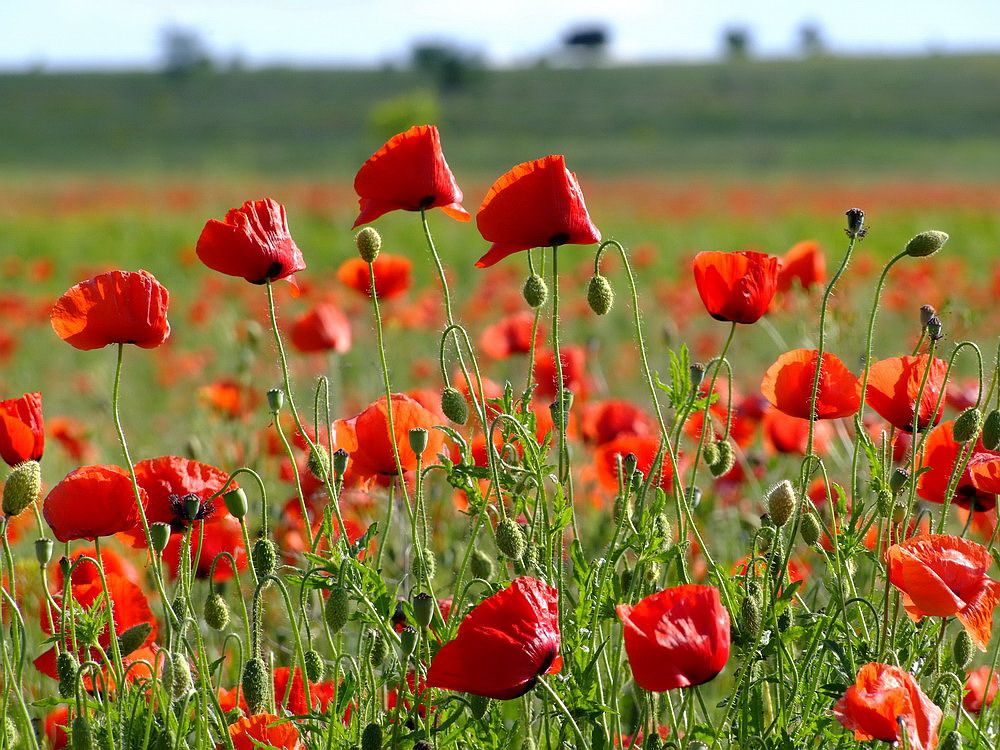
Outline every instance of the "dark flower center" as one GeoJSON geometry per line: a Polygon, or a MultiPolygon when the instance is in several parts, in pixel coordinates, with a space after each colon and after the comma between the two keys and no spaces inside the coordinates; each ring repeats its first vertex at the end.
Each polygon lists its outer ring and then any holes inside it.
{"type": "Polygon", "coordinates": [[[570,237],[569,233],[565,232],[561,232],[553,235],[550,237],[547,244],[550,246],[559,246],[565,244],[569,241],[570,237]]]}

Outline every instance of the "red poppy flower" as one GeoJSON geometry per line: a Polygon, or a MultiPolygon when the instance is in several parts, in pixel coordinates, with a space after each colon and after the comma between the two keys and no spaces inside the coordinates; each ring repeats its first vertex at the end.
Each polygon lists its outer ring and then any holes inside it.
{"type": "Polygon", "coordinates": [[[29,460],[37,461],[42,457],[44,449],[44,436],[41,393],[35,392],[25,394],[19,398],[0,401],[0,457],[11,467],[29,460]]]}
{"type": "Polygon", "coordinates": [[[586,442],[598,446],[628,435],[644,437],[654,433],[657,424],[649,415],[629,401],[622,399],[610,399],[589,405],[584,409],[581,428],[583,438],[586,442]]]}
{"type": "Polygon", "coordinates": [[[351,326],[345,315],[332,303],[327,302],[318,304],[295,322],[290,333],[291,342],[296,349],[303,353],[331,351],[342,355],[350,349],[352,340],[351,326]]]}
{"type": "Polygon", "coordinates": [[[700,685],[714,678],[724,667],[728,659],[730,647],[730,618],[720,599],[719,591],[714,587],[690,584],[666,589],[643,599],[635,606],[620,604],[615,608],[622,623],[626,651],[634,680],[640,687],[653,692],[661,692],[677,688],[700,685]]]}
{"type": "MultiPolygon", "coordinates": [[[[273,670],[273,694],[277,706],[295,715],[302,715],[308,713],[301,670],[297,668],[278,667],[273,670]]],[[[313,709],[325,713],[330,700],[334,697],[336,683],[326,681],[317,683],[309,681],[313,709]]],[[[239,703],[236,702],[237,687],[227,690],[219,690],[219,701],[223,711],[228,712],[238,708],[247,711],[245,698],[241,690],[239,703]]]]}
{"type": "Polygon", "coordinates": [[[502,176],[494,183],[477,212],[477,226],[483,238],[493,243],[489,251],[476,262],[476,268],[485,268],[516,252],[534,248],[572,244],[593,244],[600,241],[601,234],[589,217],[576,175],[567,170],[563,155],[552,155],[520,164],[502,176]]]}
{"type": "MultiPolygon", "coordinates": [[[[120,576],[139,586],[143,584],[143,576],[134,565],[111,547],[106,547],[101,550],[102,560],[106,574],[112,574],[120,576]]],[[[84,560],[73,569],[72,580],[74,585],[96,582],[100,584],[100,577],[98,569],[95,563],[84,560]]],[[[96,547],[90,546],[82,548],[77,547],[75,552],[68,558],[71,564],[85,556],[96,560],[96,547]]],[[[58,591],[62,590],[64,583],[64,578],[61,565],[53,563],[53,579],[58,591]]]]}
{"type": "Polygon", "coordinates": [[[393,210],[417,211],[438,207],[451,217],[463,221],[469,221],[470,216],[461,205],[463,195],[444,157],[437,128],[432,125],[420,125],[394,136],[361,167],[354,181],[354,188],[359,196],[360,213],[353,227],[370,222],[393,210]]]}
{"type": "Polygon", "coordinates": [[[937,745],[937,731],[943,712],[930,701],[910,674],[894,666],[870,662],[860,668],[854,685],[850,686],[834,708],[834,715],[845,728],[854,731],[854,738],[861,741],[876,739],[891,743],[902,742],[900,723],[904,725],[909,746],[913,750],[931,750],[937,745]]]}
{"type": "Polygon", "coordinates": [[[484,600],[465,616],[454,639],[443,646],[434,657],[427,675],[427,685],[503,700],[519,697],[532,689],[540,675],[558,672],[561,668],[557,589],[531,577],[521,577],[514,580],[509,586],[484,600]]]}
{"type": "Polygon", "coordinates": [[[66,728],[70,725],[69,708],[65,704],[54,709],[45,716],[44,723],[44,732],[49,743],[49,747],[53,750],[62,750],[68,746],[69,742],[69,738],[66,728]]]}
{"type": "Polygon", "coordinates": [[[235,419],[246,413],[256,404],[257,400],[255,393],[242,384],[231,378],[223,378],[213,383],[207,384],[198,388],[198,397],[222,416],[231,419],[235,419]]]}
{"type": "Polygon", "coordinates": [[[94,450],[88,438],[87,429],[83,423],[69,417],[61,417],[57,416],[49,420],[48,427],[50,435],[64,448],[71,459],[76,463],[87,463],[87,458],[94,450]]]}
{"type": "MultiPolygon", "coordinates": [[[[597,470],[597,477],[601,486],[609,492],[617,492],[619,471],[618,456],[624,457],[632,453],[636,458],[636,468],[647,477],[660,446],[660,440],[658,435],[639,436],[635,435],[624,435],[595,448],[594,458],[597,470]]],[[[668,457],[664,455],[660,468],[659,486],[669,493],[672,488],[672,468],[668,457]]]]}
{"type": "MultiPolygon", "coordinates": [[[[963,446],[954,440],[953,434],[954,420],[949,420],[941,423],[930,432],[925,440],[920,462],[921,471],[917,483],[917,494],[928,502],[944,503],[947,490],[956,461],[963,446]]],[[[996,478],[1000,470],[1000,453],[986,450],[978,443],[963,473],[959,478],[951,502],[965,509],[979,511],[993,509],[996,504],[996,494],[1000,489],[1000,481],[996,478]]]]}
{"type": "MultiPolygon", "coordinates": [[[[764,413],[762,421],[762,430],[765,447],[769,452],[800,455],[805,455],[808,441],[809,421],[801,418],[790,416],[774,407],[768,407],[764,413]]],[[[826,454],[830,439],[830,428],[825,422],[817,422],[813,431],[813,451],[820,455],[826,454]]]]}
{"type": "Polygon", "coordinates": [[[710,251],[698,253],[693,260],[694,279],[700,296],[709,314],[717,320],[748,324],[758,321],[769,307],[777,289],[778,258],[764,253],[749,251],[727,252],[710,251]]]}
{"type": "MultiPolygon", "coordinates": [[[[495,359],[505,359],[514,354],[529,353],[532,345],[532,332],[534,325],[534,314],[527,312],[520,312],[505,317],[485,329],[479,339],[479,345],[484,354],[495,359]]],[[[540,345],[544,339],[544,333],[540,325],[535,334],[534,342],[536,346],[540,345]]]]}
{"type": "Polygon", "coordinates": [[[966,691],[962,701],[963,707],[971,713],[978,713],[985,706],[991,705],[1000,687],[1000,676],[988,664],[968,672],[965,688],[966,691]]]}
{"type": "MultiPolygon", "coordinates": [[[[194,563],[195,577],[202,579],[208,579],[213,561],[220,552],[229,552],[235,558],[238,571],[246,571],[248,563],[241,526],[235,517],[218,513],[214,517],[192,523],[192,547],[190,551],[190,559],[194,561],[202,528],[204,528],[204,535],[201,539],[201,555],[194,563]]],[[[172,578],[177,577],[181,556],[182,536],[177,534],[172,536],[163,552],[163,559],[172,578]]],[[[233,570],[228,558],[222,557],[215,567],[214,581],[219,582],[233,578],[233,570]]]]}
{"type": "Polygon", "coordinates": [[[887,551],[890,582],[903,593],[903,606],[912,619],[919,621],[924,615],[943,617],[955,615],[981,650],[985,650],[992,630],[992,613],[1000,601],[1000,582],[985,575],[992,563],[991,555],[984,546],[962,538],[948,535],[922,535],[891,546],[887,551]]]}
{"type": "MultiPolygon", "coordinates": [[[[374,402],[361,413],[349,419],[335,422],[336,449],[342,449],[351,454],[345,479],[349,483],[359,480],[366,485],[379,478],[390,479],[398,474],[388,422],[386,397],[374,402]]],[[[442,448],[444,437],[442,432],[432,428],[440,423],[440,419],[432,412],[422,406],[416,401],[402,394],[392,394],[393,432],[399,455],[400,464],[405,473],[416,469],[416,456],[410,446],[409,431],[416,428],[426,429],[428,433],[428,443],[423,459],[433,459],[442,448]]]]}
{"type": "Polygon", "coordinates": [[[867,402],[873,410],[898,429],[909,432],[913,429],[915,404],[919,392],[921,396],[917,426],[920,431],[940,421],[944,406],[944,399],[935,414],[931,414],[939,400],[947,371],[947,363],[938,357],[929,363],[929,356],[925,354],[918,356],[903,356],[877,361],[868,368],[867,402]],[[923,391],[919,390],[924,382],[923,391]],[[924,384],[925,372],[927,377],[924,384]]]}
{"type": "MultiPolygon", "coordinates": [[[[304,747],[297,730],[292,722],[272,714],[262,713],[243,717],[229,726],[228,730],[235,750],[256,750],[261,747],[286,748],[290,750],[300,750],[304,747]]],[[[226,746],[220,743],[219,748],[226,746]]]]}
{"type": "MultiPolygon", "coordinates": [[[[106,465],[95,465],[78,468],[69,474],[50,490],[44,501],[43,513],[55,536],[61,543],[76,539],[87,539],[92,541],[98,537],[131,530],[139,523],[139,514],[129,472],[116,466],[106,465]]],[[[140,500],[146,505],[147,499],[145,491],[139,488],[140,500]]]]}
{"type": "Polygon", "coordinates": [[[241,277],[255,285],[286,278],[295,286],[294,274],[306,268],[303,256],[290,235],[284,206],[270,198],[256,201],[247,201],[239,208],[230,209],[222,221],[212,219],[207,222],[197,242],[196,254],[207,267],[227,275],[241,277]]]}
{"type": "MultiPolygon", "coordinates": [[[[407,258],[386,253],[381,253],[374,262],[375,290],[379,299],[384,300],[396,297],[407,291],[412,284],[411,275],[412,262],[407,258]]],[[[351,258],[344,262],[337,271],[338,280],[366,297],[371,297],[371,280],[368,263],[360,258],[351,258]]]]}
{"type": "MultiPolygon", "coordinates": [[[[586,371],[586,350],[582,347],[569,344],[560,347],[560,356],[562,367],[562,383],[564,388],[570,389],[578,400],[584,399],[589,389],[588,377],[586,371]]],[[[537,386],[536,395],[540,397],[556,398],[558,374],[554,352],[547,349],[536,353],[533,375],[537,386]]]]}
{"type": "Polygon", "coordinates": [[[779,261],[779,268],[777,280],[777,291],[785,292],[791,289],[793,282],[797,280],[803,289],[808,289],[815,285],[826,283],[826,268],[825,257],[818,243],[812,239],[795,244],[779,261]]]}
{"type": "MultiPolygon", "coordinates": [[[[789,416],[808,419],[810,415],[810,402],[817,365],[818,350],[796,349],[783,354],[767,369],[761,385],[761,392],[770,403],[789,416]]],[[[816,402],[816,419],[831,419],[850,416],[857,412],[860,404],[860,387],[858,379],[849,371],[840,359],[831,353],[824,351],[816,402]]]]}
{"type": "Polygon", "coordinates": [[[131,343],[143,348],[155,348],[164,342],[170,334],[170,326],[167,320],[168,292],[150,273],[142,270],[136,272],[114,271],[100,274],[69,289],[55,304],[50,315],[50,323],[58,336],[77,349],[90,350],[118,343],[131,343]]]}

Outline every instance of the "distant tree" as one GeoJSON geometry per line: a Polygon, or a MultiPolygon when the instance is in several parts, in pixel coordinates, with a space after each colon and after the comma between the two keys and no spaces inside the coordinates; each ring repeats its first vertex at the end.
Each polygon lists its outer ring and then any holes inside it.
{"type": "Polygon", "coordinates": [[[430,89],[419,89],[380,101],[369,112],[369,127],[376,140],[386,140],[396,134],[404,131],[415,125],[438,123],[441,117],[441,108],[437,93],[430,89]]]}
{"type": "Polygon", "coordinates": [[[733,26],[725,29],[723,35],[723,51],[725,59],[730,61],[743,60],[747,59],[750,55],[751,47],[751,36],[749,30],[744,27],[733,26]]]}
{"type": "Polygon", "coordinates": [[[179,27],[167,27],[161,34],[164,73],[172,77],[185,77],[199,71],[209,69],[211,65],[211,59],[200,37],[196,31],[179,27]]]}
{"type": "Polygon", "coordinates": [[[482,75],[484,68],[482,59],[479,55],[447,42],[424,42],[414,45],[411,54],[411,65],[413,69],[428,76],[442,92],[453,91],[467,87],[482,75]]]}
{"type": "Polygon", "coordinates": [[[587,61],[593,61],[601,58],[605,53],[610,41],[610,32],[605,28],[598,25],[576,27],[567,32],[563,38],[563,44],[567,52],[578,60],[587,61]]]}
{"type": "Polygon", "coordinates": [[[808,23],[803,25],[798,29],[799,43],[799,48],[802,55],[806,57],[815,57],[823,55],[826,51],[826,45],[819,27],[814,24],[808,23]]]}

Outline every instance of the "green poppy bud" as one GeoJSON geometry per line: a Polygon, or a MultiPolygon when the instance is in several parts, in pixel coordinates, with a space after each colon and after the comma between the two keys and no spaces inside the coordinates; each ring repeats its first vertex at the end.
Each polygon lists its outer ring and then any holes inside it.
{"type": "Polygon", "coordinates": [[[468,418],[468,404],[462,393],[456,388],[452,386],[448,386],[442,390],[441,401],[441,408],[442,412],[448,419],[457,424],[464,425],[468,418]]]}
{"type": "Polygon", "coordinates": [[[314,649],[310,649],[304,653],[305,672],[310,682],[318,682],[321,680],[325,670],[325,665],[322,657],[319,652],[314,649]]]}
{"type": "Polygon", "coordinates": [[[944,738],[939,746],[938,745],[939,750],[963,750],[964,746],[964,741],[961,733],[957,730],[951,730],[944,738]]]}
{"type": "Polygon", "coordinates": [[[520,526],[511,518],[503,518],[496,527],[496,544],[499,551],[512,560],[519,560],[525,554],[525,538],[520,526]]]}
{"type": "Polygon", "coordinates": [[[72,745],[73,750],[92,750],[94,747],[94,740],[92,728],[85,714],[80,714],[74,718],[71,725],[72,745]]]}
{"type": "Polygon", "coordinates": [[[370,226],[362,229],[356,236],[356,246],[360,257],[367,263],[373,263],[377,258],[380,252],[382,241],[381,237],[377,230],[370,226]]]}
{"type": "MultiPolygon", "coordinates": [[[[186,656],[181,652],[176,652],[168,657],[169,671],[165,668],[164,675],[164,680],[169,673],[169,684],[165,686],[169,689],[171,696],[174,700],[181,700],[192,690],[193,686],[190,665],[186,656]]],[[[249,695],[247,698],[249,706],[249,695]]]]}
{"type": "Polygon", "coordinates": [[[241,684],[248,709],[251,715],[263,712],[268,702],[270,677],[268,669],[263,659],[259,657],[253,657],[246,662],[242,673],[241,684]]]}
{"type": "Polygon", "coordinates": [[[340,586],[335,586],[331,590],[324,606],[324,618],[331,631],[335,633],[340,631],[346,624],[350,616],[350,600],[347,588],[340,586]]]}
{"type": "Polygon", "coordinates": [[[482,579],[487,581],[492,580],[495,570],[493,561],[484,551],[477,549],[472,552],[470,563],[470,567],[473,577],[482,579]]]}
{"type": "Polygon", "coordinates": [[[36,502],[41,493],[41,472],[39,463],[35,461],[26,461],[14,467],[9,474],[3,488],[2,503],[2,509],[4,514],[10,517],[17,516],[27,508],[36,502]]]}
{"type": "Polygon", "coordinates": [[[748,638],[755,636],[761,625],[762,614],[761,605],[758,597],[751,594],[747,594],[742,601],[740,607],[740,627],[744,635],[748,638]]]}
{"type": "Polygon", "coordinates": [[[430,548],[424,548],[421,555],[414,554],[411,560],[410,570],[413,577],[419,581],[426,579],[431,581],[436,573],[436,558],[433,552],[430,548]]]}
{"type": "Polygon", "coordinates": [[[546,282],[540,275],[532,274],[525,281],[522,292],[524,299],[531,308],[537,308],[541,306],[546,302],[548,295],[548,288],[546,282]]]}
{"type": "Polygon", "coordinates": [[[257,540],[252,549],[251,557],[258,579],[273,574],[277,567],[278,555],[275,543],[269,538],[262,537],[257,540]]]}
{"type": "Polygon", "coordinates": [[[651,523],[652,532],[655,536],[660,537],[664,540],[663,545],[664,550],[669,549],[672,545],[672,528],[669,520],[666,515],[661,513],[654,516],[651,523]]]}
{"type": "Polygon", "coordinates": [[[594,313],[602,316],[608,313],[613,305],[614,299],[614,292],[607,278],[601,275],[594,275],[590,280],[588,285],[587,296],[588,304],[594,313]]]}
{"type": "Polygon", "coordinates": [[[822,528],[820,523],[814,513],[808,512],[802,514],[799,530],[803,542],[808,546],[812,546],[817,543],[822,533],[822,528]]]}
{"type": "Polygon", "coordinates": [[[16,724],[10,716],[5,717],[3,737],[5,738],[4,748],[12,748],[16,747],[19,739],[19,735],[16,724]]]}
{"type": "Polygon", "coordinates": [[[715,443],[717,450],[717,457],[716,461],[709,464],[711,474],[716,478],[724,476],[732,470],[736,459],[734,450],[732,444],[726,439],[720,440],[715,443]]]}
{"type": "Polygon", "coordinates": [[[490,699],[484,696],[469,694],[468,699],[470,710],[474,718],[481,719],[486,713],[489,707],[489,703],[490,699]]]}
{"type": "Polygon", "coordinates": [[[797,501],[794,489],[790,481],[782,480],[769,491],[766,498],[769,516],[776,527],[781,527],[789,520],[796,506],[797,501]]]}
{"type": "Polygon", "coordinates": [[[992,451],[996,450],[1000,445],[1000,410],[994,409],[988,413],[984,420],[981,439],[985,448],[992,451]]]}
{"type": "Polygon", "coordinates": [[[204,607],[203,614],[206,624],[212,629],[216,631],[221,631],[226,628],[230,621],[230,613],[229,608],[223,596],[217,592],[212,592],[207,598],[204,607]]]}
{"type": "Polygon", "coordinates": [[[383,742],[383,733],[379,724],[375,723],[369,723],[362,732],[361,741],[361,750],[381,750],[383,742]]]}
{"type": "Polygon", "coordinates": [[[79,662],[75,655],[67,651],[62,651],[57,655],[56,665],[56,669],[59,681],[58,687],[60,696],[64,698],[69,698],[73,696],[75,691],[77,674],[79,667],[79,662]]]}
{"type": "Polygon", "coordinates": [[[331,465],[331,461],[329,453],[325,446],[315,443],[310,450],[307,462],[307,467],[311,474],[317,479],[321,481],[325,480],[329,476],[331,465]]]}
{"type": "Polygon", "coordinates": [[[235,518],[240,519],[244,518],[248,511],[248,500],[244,490],[241,488],[236,488],[223,493],[223,500],[226,508],[235,518]]]}
{"type": "Polygon", "coordinates": [[[973,407],[969,407],[959,414],[953,425],[953,437],[956,442],[963,443],[967,442],[975,438],[978,434],[982,426],[982,415],[978,408],[973,407]]]}
{"type": "Polygon", "coordinates": [[[968,632],[963,629],[955,638],[953,642],[952,653],[955,665],[960,670],[965,670],[971,664],[975,649],[972,639],[968,632]]]}
{"type": "Polygon", "coordinates": [[[944,232],[935,230],[927,230],[916,235],[906,244],[905,249],[906,254],[912,257],[924,257],[932,255],[940,250],[949,238],[948,234],[944,232]]]}
{"type": "Polygon", "coordinates": [[[118,641],[120,653],[122,657],[127,656],[137,650],[145,641],[153,628],[150,622],[141,622],[127,629],[118,636],[118,641]]]}
{"type": "Polygon", "coordinates": [[[719,453],[718,444],[714,442],[705,443],[703,450],[703,456],[706,463],[710,467],[719,460],[719,453]]]}
{"type": "Polygon", "coordinates": [[[371,635],[370,641],[370,645],[368,654],[371,664],[376,667],[382,664],[386,655],[386,642],[382,634],[375,630],[371,635]]]}

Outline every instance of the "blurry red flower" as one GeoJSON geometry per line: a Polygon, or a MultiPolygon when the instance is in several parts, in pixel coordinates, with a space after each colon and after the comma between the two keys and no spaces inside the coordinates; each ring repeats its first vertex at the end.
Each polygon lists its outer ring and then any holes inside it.
{"type": "Polygon", "coordinates": [[[652,434],[656,431],[656,423],[649,415],[631,402],[623,399],[610,399],[586,406],[583,413],[581,429],[583,438],[586,442],[598,446],[624,436],[631,435],[642,437],[652,434]]]}
{"type": "Polygon", "coordinates": [[[909,747],[913,750],[931,750],[937,745],[937,730],[943,713],[922,691],[911,675],[894,666],[870,662],[860,668],[854,685],[850,686],[834,708],[834,715],[845,728],[854,731],[854,738],[861,741],[875,739],[891,743],[902,742],[900,724],[905,725],[909,747]]]}
{"type": "Polygon", "coordinates": [[[791,289],[793,282],[797,280],[803,289],[808,289],[814,285],[826,283],[826,268],[825,257],[818,243],[812,240],[806,240],[796,244],[783,256],[779,260],[779,267],[777,279],[777,291],[785,292],[791,289]]]}
{"type": "Polygon", "coordinates": [[[465,616],[454,639],[443,646],[434,657],[427,675],[427,686],[460,691],[496,699],[507,700],[521,696],[532,688],[540,675],[559,672],[563,659],[559,656],[560,636],[558,616],[558,590],[531,577],[521,577],[514,580],[509,586],[484,600],[465,616]]]}
{"type": "MultiPolygon", "coordinates": [[[[562,365],[562,386],[572,391],[577,400],[585,399],[589,386],[586,370],[586,349],[576,345],[568,344],[560,347],[560,358],[562,365]]],[[[537,385],[536,396],[555,399],[558,375],[554,351],[547,349],[536,352],[533,374],[537,385]]]]}
{"type": "Polygon", "coordinates": [[[131,343],[143,348],[155,348],[164,342],[170,334],[170,326],[167,320],[168,292],[150,273],[142,270],[136,272],[112,271],[100,274],[69,289],[55,304],[50,315],[51,324],[58,336],[77,349],[90,350],[117,343],[131,343]]]}
{"type": "MultiPolygon", "coordinates": [[[[484,330],[479,339],[479,345],[484,354],[495,359],[504,359],[514,354],[529,353],[532,345],[532,330],[534,326],[534,314],[527,312],[520,312],[506,316],[484,330]]],[[[544,339],[544,333],[540,325],[535,334],[534,342],[537,347],[544,339]]]]}
{"type": "MultiPolygon", "coordinates": [[[[770,452],[788,454],[805,455],[808,441],[809,421],[802,418],[790,416],[776,408],[769,406],[764,413],[762,421],[762,430],[765,448],[770,452]]],[[[819,455],[824,455],[829,447],[830,429],[826,422],[817,422],[813,431],[813,451],[819,455]]]]}
{"type": "Polygon", "coordinates": [[[44,449],[44,436],[41,393],[35,392],[25,394],[19,398],[0,401],[0,457],[11,467],[29,460],[37,461],[42,457],[44,449]]]}
{"type": "Polygon", "coordinates": [[[666,589],[643,599],[634,606],[620,604],[615,608],[622,622],[625,647],[634,680],[642,688],[655,692],[700,685],[714,678],[724,667],[728,659],[730,647],[730,621],[728,612],[721,604],[719,592],[715,587],[690,584],[666,589]]]}
{"type": "Polygon", "coordinates": [[[44,723],[44,731],[45,735],[48,740],[51,750],[61,750],[67,747],[69,742],[69,738],[66,730],[70,722],[68,705],[63,705],[54,709],[45,716],[44,723]]]}
{"type": "Polygon", "coordinates": [[[340,354],[347,352],[351,348],[352,336],[350,323],[344,314],[333,303],[325,302],[317,305],[307,312],[293,324],[290,334],[291,342],[296,349],[303,353],[332,351],[340,354]]]}
{"type": "MultiPolygon", "coordinates": [[[[106,536],[133,529],[139,522],[139,515],[130,475],[127,471],[116,466],[106,465],[83,466],[73,471],[50,490],[43,503],[43,513],[56,538],[61,542],[77,539],[93,540],[100,536],[106,536]]],[[[146,493],[139,487],[139,495],[143,504],[147,502],[146,493]]]]}
{"type": "Polygon", "coordinates": [[[93,447],[88,438],[88,431],[84,424],[72,418],[56,416],[48,421],[48,429],[51,436],[64,448],[71,459],[77,463],[85,463],[93,451],[93,447]]]}
{"type": "MultiPolygon", "coordinates": [[[[927,501],[944,504],[947,490],[956,461],[964,445],[955,441],[953,435],[954,420],[949,420],[941,423],[930,432],[925,440],[920,460],[920,473],[917,482],[917,494],[927,501]]],[[[951,502],[963,508],[976,511],[989,510],[996,506],[996,493],[1000,487],[994,476],[1000,468],[1000,453],[987,451],[978,443],[965,469],[959,478],[951,502]]]]}
{"type": "Polygon", "coordinates": [[[269,198],[256,201],[247,201],[239,208],[230,209],[222,220],[208,220],[196,244],[197,255],[206,266],[227,275],[241,277],[255,285],[286,278],[295,286],[294,274],[306,268],[303,256],[290,235],[284,206],[269,198]]]}
{"type": "Polygon", "coordinates": [[[198,395],[201,401],[210,406],[223,417],[230,419],[235,419],[246,413],[255,405],[257,400],[254,393],[244,385],[231,378],[226,377],[198,388],[198,395]]]}
{"type": "MultiPolygon", "coordinates": [[[[308,713],[301,670],[297,668],[278,667],[273,670],[273,694],[277,707],[286,710],[294,715],[302,715],[308,713]]],[[[317,683],[310,681],[310,694],[313,709],[325,713],[329,703],[334,695],[336,683],[326,681],[317,683]]],[[[219,701],[223,711],[227,712],[237,708],[247,711],[244,695],[241,690],[239,703],[235,702],[238,688],[234,688],[219,691],[219,701]]]]}
{"type": "Polygon", "coordinates": [[[537,247],[557,246],[567,244],[593,244],[600,241],[601,234],[589,217],[576,175],[567,170],[563,155],[552,155],[518,165],[494,182],[477,213],[477,226],[483,238],[493,243],[489,251],[476,262],[477,269],[489,267],[511,254],[537,247]]]}
{"type": "Polygon", "coordinates": [[[985,706],[991,705],[1000,687],[1000,679],[997,672],[988,665],[984,665],[968,672],[962,704],[967,711],[977,714],[985,706]],[[988,688],[986,683],[989,677],[988,688]]]}
{"type": "MultiPolygon", "coordinates": [[[[636,456],[636,469],[642,472],[644,477],[648,476],[660,447],[660,439],[658,435],[625,435],[598,446],[594,453],[598,481],[603,488],[609,492],[617,492],[619,475],[618,460],[619,455],[623,459],[630,454],[636,456]]],[[[668,457],[664,454],[659,470],[659,480],[656,485],[668,492],[672,490],[672,467],[668,457]]]]}
{"type": "Polygon", "coordinates": [[[768,309],[776,291],[778,268],[778,257],[752,251],[724,252],[710,251],[697,253],[693,262],[694,279],[700,296],[709,314],[717,320],[749,324],[758,321],[768,309]]]}
{"type": "Polygon", "coordinates": [[[927,376],[921,396],[917,429],[922,430],[940,421],[944,405],[943,398],[936,414],[931,414],[939,400],[947,371],[947,362],[936,357],[930,364],[928,354],[918,356],[907,356],[895,357],[875,362],[868,369],[867,395],[866,400],[873,410],[898,429],[909,432],[913,429],[915,404],[926,372],[927,376]]]}
{"type": "MultiPolygon", "coordinates": [[[[120,576],[139,586],[143,584],[143,577],[134,565],[111,547],[103,547],[101,553],[102,559],[106,573],[120,576]]],[[[100,584],[100,576],[96,564],[85,559],[73,568],[72,579],[73,585],[96,582],[100,584]]],[[[77,547],[73,554],[68,557],[71,564],[85,556],[96,560],[96,547],[91,546],[82,548],[77,547]]],[[[53,578],[58,591],[62,590],[64,583],[64,578],[61,565],[53,563],[53,578]]]]}
{"type": "MultiPolygon", "coordinates": [[[[412,262],[407,258],[386,253],[381,253],[372,264],[375,278],[375,290],[380,300],[390,299],[405,293],[410,287],[412,262]]],[[[347,286],[361,294],[371,298],[372,286],[368,263],[360,258],[350,258],[341,265],[337,272],[338,279],[347,286]]]]}
{"type": "Polygon", "coordinates": [[[360,213],[353,227],[370,222],[393,210],[417,211],[439,207],[450,217],[467,222],[471,217],[461,206],[463,195],[443,155],[438,129],[433,125],[420,125],[394,136],[364,163],[355,178],[354,188],[359,197],[360,213]]]}
{"type": "MultiPolygon", "coordinates": [[[[256,750],[261,747],[285,748],[289,750],[300,750],[304,747],[301,741],[297,730],[292,722],[272,714],[262,713],[243,717],[229,726],[228,730],[235,750],[256,750]]],[[[225,744],[220,744],[216,747],[223,748],[225,744]]]]}
{"type": "Polygon", "coordinates": [[[902,592],[903,606],[912,619],[918,621],[924,616],[948,617],[954,615],[963,625],[979,648],[985,651],[992,629],[992,613],[1000,601],[1000,582],[985,575],[992,563],[991,555],[984,546],[959,537],[947,535],[922,535],[891,546],[887,551],[890,582],[902,592]]]}
{"type": "MultiPolygon", "coordinates": [[[[808,419],[810,415],[810,403],[818,356],[818,350],[794,349],[781,355],[767,370],[761,385],[761,391],[770,403],[789,416],[808,419]]],[[[860,387],[858,379],[849,372],[841,360],[830,352],[824,352],[816,401],[816,419],[831,419],[850,416],[857,412],[860,404],[860,387]]]]}

